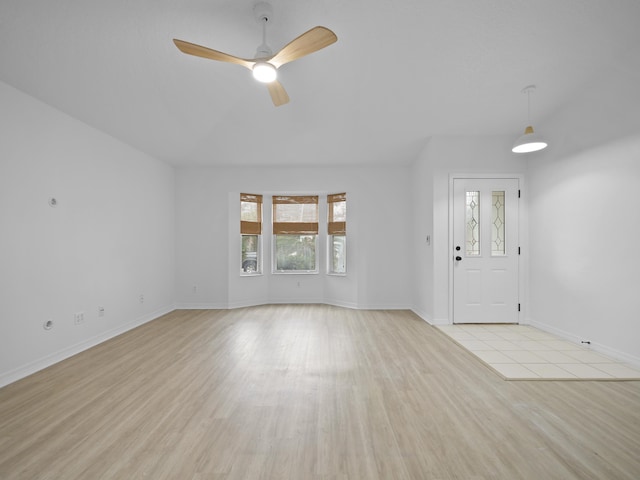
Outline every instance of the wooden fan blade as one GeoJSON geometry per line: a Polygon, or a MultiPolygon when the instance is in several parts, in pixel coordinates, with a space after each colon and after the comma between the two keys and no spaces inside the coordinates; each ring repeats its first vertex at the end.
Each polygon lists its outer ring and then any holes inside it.
{"type": "Polygon", "coordinates": [[[337,36],[330,30],[321,26],[317,26],[299,36],[284,47],[273,57],[268,61],[277,68],[284,64],[300,58],[317,51],[330,45],[337,41],[337,36]]]}
{"type": "Polygon", "coordinates": [[[289,102],[289,97],[286,91],[282,85],[276,80],[267,84],[267,86],[273,102],[276,107],[285,104],[289,102]]]}
{"type": "Polygon", "coordinates": [[[220,61],[237,64],[245,67],[251,70],[255,62],[255,61],[237,57],[217,51],[212,49],[188,42],[176,39],[172,39],[174,43],[180,51],[187,54],[208,59],[220,61]]]}

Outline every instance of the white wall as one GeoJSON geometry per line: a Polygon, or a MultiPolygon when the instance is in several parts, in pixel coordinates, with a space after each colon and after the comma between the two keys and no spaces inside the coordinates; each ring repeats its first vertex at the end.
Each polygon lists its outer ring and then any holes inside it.
{"type": "MultiPolygon", "coordinates": [[[[640,94],[638,88],[640,78],[635,78],[628,72],[612,69],[589,81],[579,95],[569,100],[544,127],[551,144],[543,158],[529,160],[529,178],[531,189],[530,216],[531,266],[531,323],[577,341],[590,340],[593,348],[640,365],[640,326],[638,304],[640,289],[640,257],[636,254],[640,234],[640,216],[638,212],[640,184],[640,94]]],[[[634,55],[629,60],[637,61],[634,55]]]]}
{"type": "Polygon", "coordinates": [[[174,293],[174,169],[91,128],[0,82],[0,238],[0,387],[172,309],[174,293]],[[74,323],[75,312],[84,312],[85,323],[78,325],[74,323]],[[53,329],[44,331],[43,323],[53,319],[53,329]],[[57,208],[49,207],[49,197],[57,198],[57,208]],[[98,317],[98,306],[105,306],[105,317],[98,317]],[[139,294],[144,294],[144,303],[139,302],[139,294]]]}
{"type": "MultiPolygon", "coordinates": [[[[411,277],[409,266],[410,250],[410,184],[408,167],[336,167],[321,168],[185,168],[177,171],[177,299],[179,306],[187,308],[222,308],[269,303],[319,302],[358,308],[409,308],[411,277]],[[258,277],[240,277],[239,192],[270,194],[287,193],[321,194],[347,192],[348,218],[347,277],[325,275],[326,245],[322,234],[320,275],[287,275],[270,273],[269,225],[265,225],[265,273],[258,277]]],[[[323,204],[320,218],[325,218],[325,208],[323,204]]],[[[268,204],[265,219],[269,218],[268,204]]]]}
{"type": "Polygon", "coordinates": [[[412,308],[414,312],[432,324],[434,317],[434,228],[434,210],[433,206],[434,196],[433,172],[434,164],[429,158],[430,144],[428,143],[412,166],[411,172],[412,186],[411,185],[413,220],[412,238],[414,257],[412,267],[414,279],[412,283],[412,308]],[[427,235],[430,239],[427,244],[427,235]]]}
{"type": "MultiPolygon", "coordinates": [[[[511,152],[512,138],[500,136],[490,137],[466,136],[432,137],[412,167],[414,210],[415,224],[412,231],[414,248],[419,253],[420,265],[414,265],[415,286],[413,290],[413,299],[414,311],[432,324],[446,324],[451,323],[449,308],[449,267],[452,256],[449,250],[449,187],[451,174],[524,174],[527,168],[525,159],[511,152]],[[431,235],[431,246],[426,245],[426,235],[431,235]]],[[[526,246],[526,213],[521,218],[521,245],[526,246]]],[[[523,281],[526,282],[526,255],[522,255],[520,265],[523,281]]],[[[521,186],[524,192],[527,186],[521,186]]]]}

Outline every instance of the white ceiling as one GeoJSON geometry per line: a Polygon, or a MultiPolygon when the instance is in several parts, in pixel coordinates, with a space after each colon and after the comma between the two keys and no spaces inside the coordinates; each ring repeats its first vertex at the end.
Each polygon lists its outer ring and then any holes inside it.
{"type": "Polygon", "coordinates": [[[520,89],[531,83],[539,87],[531,99],[533,121],[538,131],[544,132],[544,120],[551,117],[592,77],[617,68],[625,61],[624,71],[640,74],[640,62],[628,65],[640,45],[640,0],[270,0],[275,14],[266,38],[274,52],[302,33],[319,24],[336,32],[339,42],[281,68],[279,78],[291,97],[290,104],[274,108],[265,86],[254,81],[249,71],[239,66],[183,55],[171,41],[177,38],[250,59],[261,42],[261,28],[253,17],[253,0],[0,0],[0,76],[1,80],[145,152],[175,165],[288,165],[409,163],[433,135],[520,135],[526,125],[527,101],[520,89]]]}

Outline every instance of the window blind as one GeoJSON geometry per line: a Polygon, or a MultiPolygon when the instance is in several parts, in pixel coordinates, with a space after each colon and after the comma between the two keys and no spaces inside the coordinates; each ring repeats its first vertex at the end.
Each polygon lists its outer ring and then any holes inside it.
{"type": "Polygon", "coordinates": [[[346,235],[346,193],[341,193],[337,194],[332,194],[327,196],[328,212],[328,234],[333,235],[346,235]]]}
{"type": "Polygon", "coordinates": [[[273,234],[314,235],[318,234],[318,196],[272,196],[273,208],[273,234]]]}
{"type": "Polygon", "coordinates": [[[241,193],[240,195],[241,205],[241,227],[240,225],[241,234],[250,235],[261,235],[262,231],[262,195],[241,193]]]}

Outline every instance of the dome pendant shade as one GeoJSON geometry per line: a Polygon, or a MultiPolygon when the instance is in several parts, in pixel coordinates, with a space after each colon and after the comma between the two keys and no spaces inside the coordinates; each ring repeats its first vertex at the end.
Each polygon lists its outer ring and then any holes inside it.
{"type": "Polygon", "coordinates": [[[537,134],[534,131],[532,126],[527,126],[523,135],[517,139],[512,148],[512,152],[517,153],[526,153],[538,151],[543,149],[547,147],[547,143],[537,134]]]}
{"type": "Polygon", "coordinates": [[[531,124],[531,109],[530,94],[534,92],[536,88],[535,85],[531,85],[524,87],[520,92],[527,95],[527,115],[529,126],[526,127],[524,134],[517,139],[512,148],[512,152],[517,153],[527,153],[541,150],[547,147],[547,143],[540,136],[535,133],[531,124]]]}
{"type": "Polygon", "coordinates": [[[277,79],[277,71],[275,67],[271,64],[267,62],[256,62],[252,69],[254,78],[259,81],[263,83],[270,83],[277,79]]]}

